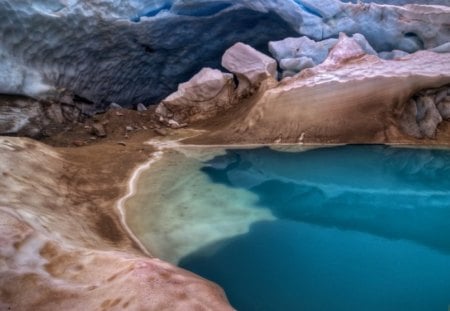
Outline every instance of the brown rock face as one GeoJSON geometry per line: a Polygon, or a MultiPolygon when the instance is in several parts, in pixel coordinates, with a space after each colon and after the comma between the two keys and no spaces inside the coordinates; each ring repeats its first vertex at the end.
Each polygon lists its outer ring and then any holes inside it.
{"type": "Polygon", "coordinates": [[[209,68],[204,68],[189,81],[179,85],[178,91],[172,94],[162,101],[156,109],[156,113],[165,119],[166,123],[172,127],[173,121],[177,122],[180,126],[184,123],[189,123],[210,118],[231,107],[234,102],[234,84],[232,75],[224,73],[218,70],[209,68]]]}

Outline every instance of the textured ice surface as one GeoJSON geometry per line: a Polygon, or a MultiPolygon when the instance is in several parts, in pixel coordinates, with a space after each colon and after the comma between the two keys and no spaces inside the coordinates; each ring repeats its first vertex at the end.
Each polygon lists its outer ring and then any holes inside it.
{"type": "Polygon", "coordinates": [[[35,97],[64,92],[70,92],[94,102],[100,106],[115,102],[124,105],[155,103],[175,90],[179,82],[186,81],[203,67],[219,67],[222,53],[235,42],[241,41],[265,52],[269,41],[304,35],[316,40],[334,37],[341,31],[349,33],[362,33],[377,51],[390,51],[394,49],[412,52],[418,49],[435,47],[450,41],[448,26],[450,9],[443,7],[420,8],[411,6],[403,8],[388,6],[344,4],[337,0],[318,1],[306,0],[234,0],[208,1],[204,0],[116,1],[58,0],[44,1],[18,0],[12,1],[0,0],[0,93],[25,95],[35,97]]]}

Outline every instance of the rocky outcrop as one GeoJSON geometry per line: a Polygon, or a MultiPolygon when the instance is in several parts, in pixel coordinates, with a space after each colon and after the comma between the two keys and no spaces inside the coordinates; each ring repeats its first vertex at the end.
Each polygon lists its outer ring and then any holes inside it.
{"type": "Polygon", "coordinates": [[[85,168],[72,161],[66,161],[63,156],[47,146],[28,139],[0,137],[0,215],[0,310],[7,310],[136,310],[232,310],[221,289],[213,284],[190,273],[154,258],[147,257],[138,251],[122,227],[118,224],[110,205],[108,214],[98,194],[104,186],[110,194],[114,185],[111,180],[117,179],[117,175],[108,175],[104,183],[92,184],[85,168]]]}
{"type": "Polygon", "coordinates": [[[60,102],[58,103],[46,101],[40,101],[25,97],[17,96],[0,96],[0,135],[15,135],[31,137],[38,137],[46,134],[47,131],[51,131],[52,126],[60,127],[61,125],[81,121],[83,117],[90,114],[91,105],[71,102],[60,102]]]}
{"type": "Polygon", "coordinates": [[[450,118],[450,87],[444,87],[420,92],[412,97],[405,105],[403,113],[400,114],[400,127],[408,135],[418,138],[434,138],[436,134],[436,130],[439,124],[444,120],[450,118]]]}
{"type": "Polygon", "coordinates": [[[401,130],[415,137],[433,137],[437,126],[447,116],[448,98],[442,89],[439,93],[412,98],[422,90],[433,89],[450,84],[450,54],[439,54],[431,52],[417,52],[397,60],[383,60],[373,55],[366,55],[356,40],[341,34],[339,41],[332,49],[324,62],[316,67],[303,70],[299,75],[282,80],[277,86],[264,89],[248,103],[245,111],[241,110],[235,117],[233,123],[219,131],[209,135],[212,141],[266,143],[319,141],[326,142],[386,142],[401,136],[401,130]],[[410,98],[415,100],[415,104],[411,104],[410,98]]]}
{"type": "Polygon", "coordinates": [[[204,68],[187,82],[180,84],[177,92],[173,93],[161,102],[156,109],[156,113],[170,126],[176,128],[181,126],[186,123],[189,123],[210,118],[231,107],[235,101],[233,76],[222,72],[216,69],[204,68]]]}
{"type": "Polygon", "coordinates": [[[235,74],[239,83],[237,92],[239,96],[247,95],[253,93],[259,86],[261,82],[269,78],[277,79],[277,62],[273,59],[262,53],[256,50],[250,46],[239,42],[226,50],[222,58],[222,66],[226,69],[235,74]]]}

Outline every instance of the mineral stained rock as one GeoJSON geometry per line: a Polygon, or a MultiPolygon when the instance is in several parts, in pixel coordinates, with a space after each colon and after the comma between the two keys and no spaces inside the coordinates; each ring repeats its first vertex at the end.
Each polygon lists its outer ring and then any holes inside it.
{"type": "MultiPolygon", "coordinates": [[[[302,0],[234,0],[212,1],[199,0],[113,1],[38,1],[30,0],[12,1],[0,0],[0,93],[42,98],[57,96],[64,90],[94,103],[97,108],[106,108],[112,101],[124,106],[132,107],[141,102],[145,104],[157,103],[174,91],[179,83],[188,80],[203,67],[219,68],[221,54],[236,42],[244,42],[263,52],[267,52],[267,42],[292,37],[306,36],[317,41],[334,38],[342,31],[348,34],[361,33],[377,53],[399,50],[411,53],[421,49],[429,49],[448,43],[450,39],[448,28],[450,8],[443,6],[426,6],[410,5],[402,7],[374,4],[354,4],[333,0],[322,1],[302,0]]],[[[443,4],[449,4],[445,1],[437,2],[443,4]]]]}
{"type": "Polygon", "coordinates": [[[98,199],[88,199],[86,189],[96,185],[86,185],[86,176],[70,175],[69,171],[80,172],[79,167],[66,161],[51,148],[28,139],[0,137],[0,194],[0,292],[0,310],[158,310],[232,310],[222,292],[216,285],[162,261],[144,256],[133,247],[125,232],[115,222],[113,216],[107,214],[100,208],[98,199]],[[105,228],[108,232],[105,237],[97,233],[96,219],[103,219],[105,228]]]}
{"type": "Polygon", "coordinates": [[[216,69],[204,68],[187,82],[180,84],[177,92],[172,94],[162,101],[156,109],[156,113],[165,119],[167,124],[172,127],[179,127],[184,123],[189,123],[210,118],[231,107],[235,99],[234,92],[234,83],[232,74],[224,73],[216,69]]]}
{"type": "Polygon", "coordinates": [[[434,137],[436,126],[447,116],[447,94],[442,91],[427,97],[420,97],[413,108],[408,100],[423,90],[434,89],[450,84],[450,54],[441,54],[425,51],[420,51],[397,60],[383,60],[373,55],[367,55],[356,40],[341,33],[338,43],[333,47],[325,61],[316,67],[304,70],[299,74],[283,80],[275,87],[262,88],[259,94],[246,103],[246,110],[241,110],[232,123],[211,136],[212,140],[240,142],[298,142],[300,138],[305,141],[317,139],[333,142],[387,142],[389,135],[396,135],[394,128],[403,129],[409,135],[416,137],[434,137]]]}

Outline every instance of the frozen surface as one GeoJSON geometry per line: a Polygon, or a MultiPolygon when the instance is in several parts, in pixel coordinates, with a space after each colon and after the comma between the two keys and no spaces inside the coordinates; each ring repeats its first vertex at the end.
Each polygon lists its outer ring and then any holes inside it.
{"type": "Polygon", "coordinates": [[[112,102],[130,106],[142,102],[146,104],[156,103],[176,89],[178,83],[188,80],[203,67],[218,68],[224,51],[239,40],[267,53],[267,42],[305,35],[316,40],[336,37],[340,31],[351,34],[360,32],[377,52],[396,50],[413,52],[419,49],[431,48],[450,42],[449,22],[450,8],[442,6],[427,7],[411,6],[401,7],[343,3],[336,0],[319,1],[303,0],[233,0],[211,1],[200,0],[152,1],[86,1],[60,0],[42,1],[20,0],[14,1],[0,0],[0,93],[25,95],[33,97],[45,97],[69,93],[96,103],[98,107],[105,107],[112,102]]]}

